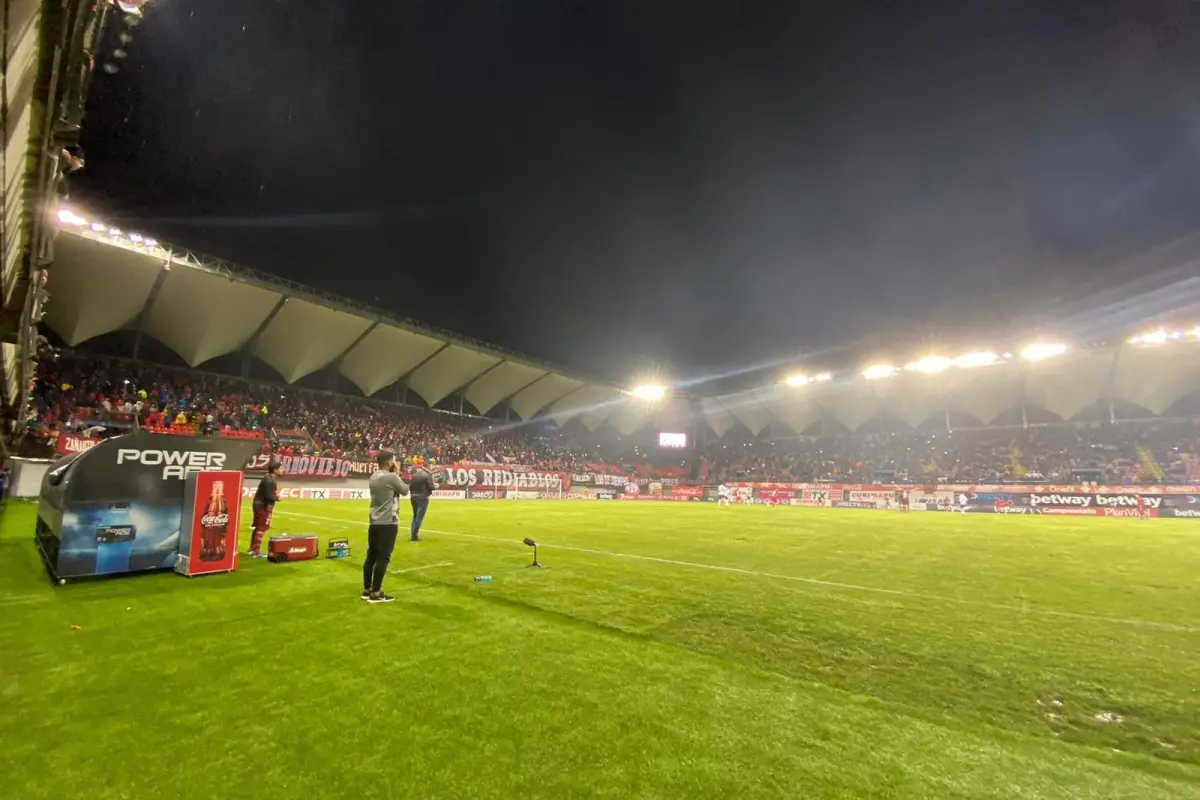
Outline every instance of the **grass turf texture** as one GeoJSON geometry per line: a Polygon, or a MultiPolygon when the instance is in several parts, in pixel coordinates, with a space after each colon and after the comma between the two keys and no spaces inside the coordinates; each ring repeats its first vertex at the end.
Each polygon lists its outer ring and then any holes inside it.
{"type": "Polygon", "coordinates": [[[33,506],[9,504],[0,544],[0,798],[641,797],[1200,798],[1200,530],[1183,523],[868,512],[682,504],[546,502],[433,503],[424,543],[399,542],[387,586],[398,602],[374,607],[358,600],[365,543],[363,502],[281,502],[275,530],[351,536],[354,559],[281,565],[249,561],[236,574],[191,580],[168,573],[50,587],[32,545],[33,506]],[[527,569],[526,535],[539,540],[546,570],[527,569]]]}

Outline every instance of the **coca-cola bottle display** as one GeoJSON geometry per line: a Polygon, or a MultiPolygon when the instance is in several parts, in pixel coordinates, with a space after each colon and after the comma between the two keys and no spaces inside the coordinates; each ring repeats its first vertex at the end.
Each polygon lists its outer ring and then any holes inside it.
{"type": "Polygon", "coordinates": [[[211,494],[201,520],[202,534],[202,549],[199,557],[201,561],[209,562],[224,560],[226,552],[226,543],[229,521],[228,508],[225,497],[223,481],[214,481],[211,494]]]}

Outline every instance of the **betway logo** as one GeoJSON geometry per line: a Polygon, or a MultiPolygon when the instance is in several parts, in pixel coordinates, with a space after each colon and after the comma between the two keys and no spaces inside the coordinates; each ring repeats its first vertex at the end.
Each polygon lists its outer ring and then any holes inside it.
{"type": "Polygon", "coordinates": [[[222,453],[197,451],[140,450],[130,448],[117,450],[117,464],[135,463],[150,467],[163,466],[162,479],[183,479],[188,473],[206,470],[219,470],[225,466],[226,456],[222,453]]]}
{"type": "Polygon", "coordinates": [[[1093,498],[1091,495],[1056,494],[1030,494],[1031,505],[1035,507],[1041,505],[1072,506],[1087,507],[1091,505],[1093,498]]]}
{"type": "MultiPolygon", "coordinates": [[[[1101,495],[1079,494],[1056,494],[1030,494],[1030,501],[1032,506],[1038,506],[1047,505],[1052,506],[1118,508],[1135,508],[1139,505],[1137,495],[1101,495]]],[[[1143,503],[1146,508],[1160,508],[1162,497],[1143,496],[1143,503]]]]}

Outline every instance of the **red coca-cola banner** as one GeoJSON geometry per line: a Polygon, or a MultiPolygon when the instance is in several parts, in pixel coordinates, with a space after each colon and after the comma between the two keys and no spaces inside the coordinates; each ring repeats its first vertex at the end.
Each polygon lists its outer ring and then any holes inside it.
{"type": "Polygon", "coordinates": [[[670,497],[674,499],[687,500],[700,500],[704,498],[704,488],[701,486],[684,486],[678,485],[670,488],[670,497]]]}
{"type": "Polygon", "coordinates": [[[85,451],[99,444],[102,440],[76,436],[64,433],[60,433],[56,442],[56,455],[63,456],[85,451]]]}
{"type": "Polygon", "coordinates": [[[185,527],[181,531],[180,552],[175,571],[190,576],[236,570],[238,558],[237,550],[242,489],[242,473],[237,471],[204,471],[195,473],[194,493],[190,487],[188,491],[192,500],[190,508],[185,509],[185,527]]]}

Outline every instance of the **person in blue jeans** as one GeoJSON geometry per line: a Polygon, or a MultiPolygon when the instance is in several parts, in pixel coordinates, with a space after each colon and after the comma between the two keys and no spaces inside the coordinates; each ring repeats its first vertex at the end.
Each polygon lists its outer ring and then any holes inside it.
{"type": "Polygon", "coordinates": [[[414,462],[414,467],[409,481],[410,499],[412,508],[411,535],[411,541],[420,541],[420,529],[425,517],[431,496],[437,487],[432,474],[424,468],[423,460],[418,458],[414,462]]]}

